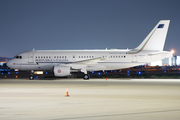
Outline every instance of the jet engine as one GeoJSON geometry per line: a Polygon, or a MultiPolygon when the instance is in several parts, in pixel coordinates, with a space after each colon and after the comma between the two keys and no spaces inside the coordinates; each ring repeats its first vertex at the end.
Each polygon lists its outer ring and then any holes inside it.
{"type": "Polygon", "coordinates": [[[70,67],[64,66],[54,66],[54,71],[53,69],[54,75],[54,76],[61,77],[70,75],[70,67]]]}

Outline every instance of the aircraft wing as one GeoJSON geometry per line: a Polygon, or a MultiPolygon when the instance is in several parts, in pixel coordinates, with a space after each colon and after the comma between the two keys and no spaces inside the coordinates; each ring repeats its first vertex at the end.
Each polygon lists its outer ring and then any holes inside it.
{"type": "Polygon", "coordinates": [[[81,69],[87,67],[95,67],[95,66],[99,68],[99,67],[104,68],[104,66],[98,65],[97,64],[97,63],[106,59],[107,58],[103,58],[100,57],[96,58],[85,60],[73,62],[70,64],[68,65],[72,67],[72,69],[81,69]]]}
{"type": "Polygon", "coordinates": [[[76,63],[81,64],[98,64],[96,63],[104,60],[107,58],[103,58],[99,57],[98,58],[94,58],[80,61],[73,62],[72,64],[78,64],[76,63]]]}

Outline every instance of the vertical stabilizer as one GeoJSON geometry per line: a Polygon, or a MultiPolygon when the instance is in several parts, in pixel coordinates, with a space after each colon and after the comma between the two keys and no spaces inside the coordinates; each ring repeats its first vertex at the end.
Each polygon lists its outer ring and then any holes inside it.
{"type": "Polygon", "coordinates": [[[148,35],[138,47],[133,50],[134,52],[134,50],[138,52],[143,51],[141,50],[146,50],[150,51],[148,50],[159,51],[163,51],[165,41],[169,25],[170,21],[171,20],[163,20],[159,21],[159,22],[148,35]]]}

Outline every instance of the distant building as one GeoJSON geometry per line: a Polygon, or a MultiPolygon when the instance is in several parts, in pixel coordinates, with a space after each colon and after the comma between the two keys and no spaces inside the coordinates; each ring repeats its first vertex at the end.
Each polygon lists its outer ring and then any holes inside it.
{"type": "Polygon", "coordinates": [[[175,56],[168,58],[154,62],[152,62],[151,61],[150,66],[180,66],[180,56],[175,56]]]}

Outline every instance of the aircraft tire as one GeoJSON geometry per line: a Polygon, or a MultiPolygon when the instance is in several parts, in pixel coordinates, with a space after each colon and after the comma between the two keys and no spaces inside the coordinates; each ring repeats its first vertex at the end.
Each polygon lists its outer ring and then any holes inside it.
{"type": "Polygon", "coordinates": [[[84,80],[89,80],[90,76],[89,74],[85,74],[83,77],[84,80]]]}
{"type": "Polygon", "coordinates": [[[34,78],[34,76],[30,75],[29,80],[33,80],[34,78]]]}

